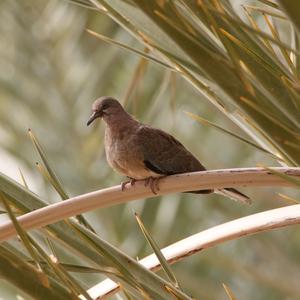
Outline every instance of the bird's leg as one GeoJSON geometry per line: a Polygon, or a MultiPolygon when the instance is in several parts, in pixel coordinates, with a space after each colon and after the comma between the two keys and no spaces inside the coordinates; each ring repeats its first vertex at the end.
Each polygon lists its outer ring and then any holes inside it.
{"type": "Polygon", "coordinates": [[[153,177],[149,177],[145,179],[145,181],[144,186],[146,186],[144,187],[149,186],[151,190],[153,193],[153,194],[157,194],[154,188],[153,183],[154,179],[153,177]]]}
{"type": "Polygon", "coordinates": [[[121,190],[124,191],[127,184],[130,183],[131,186],[135,186],[134,185],[137,180],[133,178],[129,177],[129,180],[125,181],[121,183],[121,190]]]}
{"type": "Polygon", "coordinates": [[[131,177],[129,181],[131,186],[134,186],[137,180],[133,178],[132,179],[131,177]]]}
{"type": "Polygon", "coordinates": [[[162,176],[160,177],[149,177],[145,179],[145,186],[148,186],[148,184],[150,188],[154,195],[155,193],[155,196],[160,189],[159,186],[159,180],[163,178],[164,177],[166,176],[162,176]]]}
{"type": "Polygon", "coordinates": [[[127,180],[122,182],[121,183],[121,191],[124,191],[126,186],[126,183],[127,185],[130,181],[131,180],[127,180]]]}

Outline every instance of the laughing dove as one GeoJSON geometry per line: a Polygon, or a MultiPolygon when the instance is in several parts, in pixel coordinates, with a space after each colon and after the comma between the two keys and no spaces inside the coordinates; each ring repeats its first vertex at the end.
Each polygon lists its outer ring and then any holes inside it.
{"type": "MultiPolygon", "coordinates": [[[[130,178],[129,182],[133,185],[136,180],[146,180],[145,182],[150,185],[152,191],[155,193],[155,188],[159,189],[157,183],[159,177],[176,174],[206,170],[202,164],[174,137],[163,131],[141,123],[139,122],[126,112],[118,101],[110,97],[101,97],[94,102],[92,106],[92,114],[87,123],[89,126],[96,118],[102,118],[106,124],[105,133],[105,149],[107,161],[112,168],[118,172],[130,178]]],[[[247,196],[232,188],[224,188],[226,189],[191,191],[191,193],[209,193],[216,192],[224,195],[236,201],[249,203],[250,199],[247,196]]],[[[124,189],[126,182],[122,184],[122,190],[124,189]]]]}

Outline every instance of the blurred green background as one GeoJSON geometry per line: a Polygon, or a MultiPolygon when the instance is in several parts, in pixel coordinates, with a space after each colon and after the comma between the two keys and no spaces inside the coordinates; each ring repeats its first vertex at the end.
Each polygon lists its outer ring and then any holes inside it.
{"type": "MultiPolygon", "coordinates": [[[[207,168],[212,169],[240,167],[253,167],[259,164],[278,166],[277,162],[255,149],[217,131],[199,124],[189,118],[183,111],[193,112],[231,131],[244,135],[238,128],[180,77],[156,64],[142,60],[135,55],[98,40],[86,32],[88,28],[137,48],[144,50],[129,34],[105,15],[64,1],[19,0],[1,0],[0,5],[0,144],[0,171],[21,182],[19,168],[23,173],[30,188],[50,203],[59,201],[59,197],[38,172],[35,163],[39,158],[34,149],[26,130],[31,128],[45,149],[49,159],[69,194],[76,195],[118,184],[124,179],[112,171],[106,163],[103,147],[103,133],[104,125],[99,122],[93,127],[85,127],[92,103],[98,96],[109,95],[118,98],[134,116],[143,122],[153,125],[173,134],[194,153],[207,168]]],[[[238,299],[300,299],[299,268],[300,257],[299,252],[300,240],[296,226],[241,239],[199,253],[173,266],[179,281],[186,291],[198,299],[227,299],[221,283],[226,283],[234,292],[238,299]]],[[[289,196],[297,197],[296,191],[271,188],[241,189],[255,201],[251,206],[243,206],[217,195],[174,194],[152,199],[143,199],[127,204],[94,211],[85,215],[100,236],[132,256],[141,258],[151,252],[136,223],[133,212],[137,211],[161,247],[218,224],[253,213],[290,204],[278,196],[278,192],[286,192],[289,196]]],[[[16,299],[17,291],[0,278],[0,298],[5,299],[16,299]]],[[[100,281],[102,276],[81,276],[81,280],[88,288],[100,281]]],[[[238,10],[242,1],[234,1],[238,10]]]]}

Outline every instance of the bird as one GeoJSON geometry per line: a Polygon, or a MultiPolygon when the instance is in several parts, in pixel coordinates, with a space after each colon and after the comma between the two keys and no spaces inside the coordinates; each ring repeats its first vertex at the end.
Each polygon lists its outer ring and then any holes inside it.
{"type": "MultiPolygon", "coordinates": [[[[142,123],[137,120],[124,109],[118,100],[112,97],[106,96],[102,96],[93,102],[92,107],[92,113],[87,122],[87,126],[99,118],[106,122],[104,139],[106,158],[109,165],[117,172],[129,178],[129,179],[121,184],[122,192],[129,182],[133,187],[136,181],[145,180],[145,185],[149,185],[155,195],[159,189],[158,183],[161,178],[170,175],[191,172],[205,171],[206,169],[194,155],[179,141],[175,137],[160,129],[142,123]]],[[[231,187],[222,189],[211,189],[191,191],[187,193],[206,194],[215,192],[221,194],[239,202],[246,203],[251,203],[250,198],[237,190],[231,187]]]]}

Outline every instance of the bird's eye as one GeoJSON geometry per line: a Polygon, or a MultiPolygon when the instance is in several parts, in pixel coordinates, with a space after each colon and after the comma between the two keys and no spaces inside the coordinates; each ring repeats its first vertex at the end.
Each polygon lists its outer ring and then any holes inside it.
{"type": "Polygon", "coordinates": [[[102,111],[107,109],[108,108],[108,104],[104,104],[103,106],[102,104],[102,111]]]}

